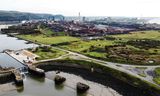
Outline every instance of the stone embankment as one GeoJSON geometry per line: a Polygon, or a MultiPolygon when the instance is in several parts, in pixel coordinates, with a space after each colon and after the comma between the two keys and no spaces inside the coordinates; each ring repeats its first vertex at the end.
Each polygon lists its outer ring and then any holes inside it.
{"type": "Polygon", "coordinates": [[[17,87],[18,86],[23,86],[23,80],[22,76],[18,70],[13,70],[12,72],[14,77],[14,81],[17,87]]]}
{"type": "Polygon", "coordinates": [[[13,81],[14,79],[12,72],[6,72],[4,73],[0,73],[0,84],[2,84],[13,81]]]}
{"type": "Polygon", "coordinates": [[[17,70],[13,68],[8,68],[6,69],[1,69],[0,74],[0,84],[1,84],[14,81],[17,86],[23,86],[23,79],[21,74],[20,71],[17,70]],[[8,69],[8,70],[7,71],[7,69],[8,69]]]}
{"type": "Polygon", "coordinates": [[[32,75],[39,77],[45,77],[45,73],[44,70],[43,70],[39,68],[37,68],[33,65],[28,65],[28,72],[32,75]]]}

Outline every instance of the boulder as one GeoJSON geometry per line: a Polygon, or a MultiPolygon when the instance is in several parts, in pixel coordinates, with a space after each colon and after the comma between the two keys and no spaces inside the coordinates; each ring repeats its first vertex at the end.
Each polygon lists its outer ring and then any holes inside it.
{"type": "Polygon", "coordinates": [[[83,83],[79,82],[77,84],[77,91],[78,93],[82,93],[86,92],[89,88],[89,86],[83,83]]]}
{"type": "Polygon", "coordinates": [[[56,75],[54,79],[56,85],[57,84],[62,84],[65,80],[66,82],[66,78],[62,77],[63,76],[56,75]]]}

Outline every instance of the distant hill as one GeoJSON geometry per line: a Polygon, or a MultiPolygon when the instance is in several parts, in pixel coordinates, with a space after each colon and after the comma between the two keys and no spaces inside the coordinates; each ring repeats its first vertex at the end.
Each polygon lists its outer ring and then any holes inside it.
{"type": "Polygon", "coordinates": [[[57,19],[63,19],[64,17],[65,16],[59,15],[54,15],[48,14],[44,14],[30,13],[23,12],[13,11],[0,11],[0,21],[19,21],[26,20],[41,19],[54,19],[52,18],[57,19]]]}

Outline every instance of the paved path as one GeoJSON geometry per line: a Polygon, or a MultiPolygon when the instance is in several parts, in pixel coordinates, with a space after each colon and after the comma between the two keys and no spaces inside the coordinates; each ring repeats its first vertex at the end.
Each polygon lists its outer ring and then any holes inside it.
{"type": "Polygon", "coordinates": [[[63,59],[65,57],[70,55],[70,53],[63,55],[57,58],[49,59],[43,60],[35,61],[35,63],[38,63],[50,61],[61,59],[63,59]]]}
{"type": "Polygon", "coordinates": [[[105,61],[92,58],[89,57],[78,53],[67,50],[57,47],[53,47],[53,48],[58,49],[62,51],[68,52],[68,53],[73,55],[78,56],[81,58],[84,58],[84,60],[93,62],[98,63],[101,65],[112,68],[116,70],[118,70],[125,73],[135,76],[141,79],[142,80],[149,82],[155,85],[160,86],[158,85],[154,82],[153,81],[152,79],[154,78],[150,75],[149,77],[148,74],[147,72],[150,71],[154,72],[153,71],[154,69],[158,67],[160,67],[160,65],[146,66],[148,65],[132,65],[124,64],[109,62],[105,61]],[[133,72],[124,68],[125,67],[146,67],[146,70],[143,72],[146,73],[147,77],[142,77],[136,73],[133,72]]]}

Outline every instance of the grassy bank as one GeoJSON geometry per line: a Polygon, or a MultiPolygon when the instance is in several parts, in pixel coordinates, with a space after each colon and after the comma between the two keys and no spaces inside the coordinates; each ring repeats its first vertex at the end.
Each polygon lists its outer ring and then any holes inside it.
{"type": "Polygon", "coordinates": [[[31,34],[33,35],[17,35],[17,37],[22,38],[28,40],[29,40],[40,43],[45,44],[51,45],[54,44],[58,44],[70,42],[79,41],[79,39],[74,37],[68,36],[61,36],[49,37],[45,35],[41,34],[39,35],[35,35],[31,34]]]}
{"type": "Polygon", "coordinates": [[[153,79],[154,82],[160,85],[160,67],[159,67],[154,70],[155,76],[153,79]]]}
{"type": "Polygon", "coordinates": [[[47,51],[43,51],[45,50],[41,48],[39,48],[35,51],[33,51],[33,53],[41,57],[38,58],[38,60],[43,60],[50,59],[57,58],[68,53],[65,52],[57,49],[52,48],[47,51]]]}

